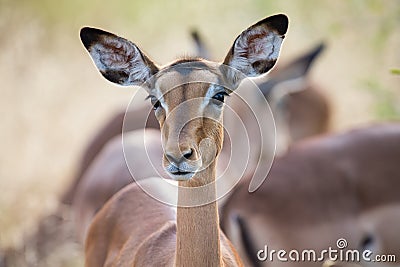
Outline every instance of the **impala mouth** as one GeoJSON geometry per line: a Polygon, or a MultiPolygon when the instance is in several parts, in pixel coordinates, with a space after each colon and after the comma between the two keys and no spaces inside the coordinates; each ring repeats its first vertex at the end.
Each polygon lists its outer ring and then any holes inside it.
{"type": "Polygon", "coordinates": [[[192,172],[178,171],[176,172],[171,172],[171,174],[176,175],[186,175],[192,173],[192,172]]]}
{"type": "Polygon", "coordinates": [[[186,181],[191,179],[195,174],[195,172],[179,171],[181,170],[174,172],[168,172],[169,176],[174,180],[179,181],[186,181]]]}
{"type": "Polygon", "coordinates": [[[165,166],[164,164],[164,168],[169,177],[173,180],[178,181],[185,181],[189,180],[195,175],[199,168],[196,166],[192,166],[190,165],[186,162],[181,162],[178,167],[174,164],[170,163],[165,166]]]}
{"type": "Polygon", "coordinates": [[[172,179],[178,181],[186,181],[190,179],[194,176],[196,172],[185,170],[179,169],[175,167],[170,168],[172,167],[166,169],[168,174],[171,178],[172,179]]]}

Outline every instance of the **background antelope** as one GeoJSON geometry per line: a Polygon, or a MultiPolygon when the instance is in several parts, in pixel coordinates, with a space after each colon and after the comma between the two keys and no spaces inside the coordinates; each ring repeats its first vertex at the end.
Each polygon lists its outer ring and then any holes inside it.
{"type": "MultiPolygon", "coordinates": [[[[146,266],[150,265],[161,266],[169,265],[184,266],[241,266],[241,262],[232,246],[219,230],[216,183],[216,157],[222,149],[223,138],[222,113],[224,97],[237,87],[244,77],[237,70],[248,76],[256,76],[266,72],[273,67],[277,60],[282,42],[288,26],[288,18],[284,15],[275,15],[258,22],[241,33],[234,43],[222,65],[198,59],[181,59],[160,69],[132,43],[114,35],[97,29],[85,28],[81,30],[81,39],[99,70],[105,78],[115,83],[123,85],[144,84],[154,107],[156,117],[160,124],[164,151],[162,159],[164,169],[173,180],[179,181],[176,220],[170,207],[152,201],[135,183],[115,196],[96,216],[90,228],[86,243],[86,266],[99,266],[107,264],[146,266]],[[235,68],[226,69],[225,65],[235,68]],[[149,79],[154,75],[154,80],[149,79]],[[230,89],[224,87],[230,85],[230,89]]],[[[142,183],[159,190],[161,184],[160,179],[147,179],[142,183]]]]}
{"type": "Polygon", "coordinates": [[[257,252],[266,245],[271,249],[284,249],[288,251],[292,249],[314,249],[318,251],[336,246],[336,239],[346,238],[349,249],[372,249],[374,254],[398,254],[399,235],[396,231],[400,222],[397,208],[389,208],[400,205],[400,169],[395,159],[400,158],[400,124],[387,124],[373,126],[334,135],[302,141],[294,144],[284,156],[276,158],[267,179],[256,192],[248,194],[248,182],[243,181],[234,190],[222,210],[222,227],[238,250],[245,263],[256,266],[320,266],[322,262],[262,262],[257,259],[257,252]]]}

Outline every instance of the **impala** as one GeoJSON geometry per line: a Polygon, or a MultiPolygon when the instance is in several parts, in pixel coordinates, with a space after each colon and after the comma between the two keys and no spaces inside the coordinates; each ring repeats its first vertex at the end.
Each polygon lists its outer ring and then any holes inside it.
{"type": "Polygon", "coordinates": [[[266,245],[271,249],[284,249],[288,251],[292,249],[314,249],[320,251],[329,247],[336,248],[336,239],[346,238],[350,248],[373,248],[374,253],[398,254],[400,239],[398,232],[400,204],[400,168],[397,159],[400,159],[400,123],[373,126],[344,133],[299,142],[292,146],[287,153],[275,160],[267,179],[256,192],[248,194],[248,180],[243,180],[234,190],[222,210],[221,219],[222,228],[238,250],[244,262],[256,266],[320,266],[321,262],[292,262],[291,264],[282,262],[262,262],[257,259],[257,252],[266,245]],[[393,206],[398,208],[384,208],[393,206]]]}
{"type": "MultiPolygon", "coordinates": [[[[124,186],[132,182],[132,178],[125,161],[122,150],[121,135],[125,114],[125,110],[110,119],[91,142],[85,151],[77,174],[73,182],[64,195],[63,202],[68,204],[73,201],[73,210],[79,239],[83,241],[88,225],[95,214],[104,204],[111,197],[124,186]]],[[[280,123],[281,133],[288,128],[290,137],[295,140],[327,131],[329,116],[329,106],[324,96],[308,80],[306,76],[312,63],[324,47],[320,45],[283,66],[273,69],[266,79],[261,80],[259,85],[261,90],[270,102],[278,101],[272,92],[276,89],[295,92],[283,98],[283,104],[273,104],[276,108],[274,115],[289,121],[280,123]]],[[[133,131],[143,128],[146,121],[146,127],[159,129],[159,125],[153,113],[148,114],[152,105],[143,105],[142,107],[129,110],[126,116],[130,119],[125,121],[125,130],[133,131]]],[[[125,136],[125,140],[130,140],[125,143],[126,151],[138,151],[137,157],[132,164],[138,166],[143,166],[143,159],[140,155],[144,154],[143,139],[143,131],[139,131],[125,136]]],[[[153,154],[154,158],[158,158],[161,152],[161,145],[159,135],[156,131],[148,131],[148,149],[153,154]]],[[[154,170],[138,168],[144,172],[136,173],[141,177],[149,177],[163,172],[158,164],[154,170]]],[[[226,156],[229,151],[229,144],[225,144],[220,156],[226,156]]],[[[199,51],[206,50],[203,43],[199,43],[199,51]]],[[[224,168],[218,164],[220,174],[224,168]]],[[[228,118],[225,124],[230,122],[228,118]]]]}
{"type": "MultiPolygon", "coordinates": [[[[160,124],[163,148],[162,165],[172,180],[179,181],[177,196],[172,195],[178,205],[176,213],[172,208],[153,199],[143,192],[138,184],[131,184],[113,197],[100,211],[95,217],[90,227],[86,241],[86,266],[241,266],[242,264],[233,247],[220,230],[216,197],[216,158],[221,151],[223,140],[222,114],[224,97],[232,92],[243,79],[243,73],[247,76],[255,76],[265,73],[273,67],[279,55],[280,48],[288,26],[288,18],[284,15],[277,15],[267,18],[253,25],[241,33],[235,40],[223,63],[219,64],[199,59],[182,59],[161,68],[157,66],[132,42],[104,31],[91,28],[82,28],[81,33],[81,40],[89,52],[95,64],[105,78],[115,83],[123,85],[143,85],[147,91],[154,108],[156,117],[160,124]]],[[[162,190],[162,178],[152,178],[142,181],[142,185],[156,191],[161,190],[161,195],[170,193],[162,190]]]]}
{"type": "MultiPolygon", "coordinates": [[[[297,141],[306,137],[326,132],[329,128],[330,114],[330,105],[319,87],[309,81],[307,75],[312,65],[324,49],[324,45],[320,44],[298,57],[283,65],[278,63],[276,68],[257,82],[268,102],[273,106],[273,114],[278,121],[277,125],[279,136],[283,137],[280,146],[283,151],[286,146],[285,142],[297,141]]],[[[146,103],[140,107],[134,109],[124,110],[111,117],[97,133],[84,150],[75,176],[71,184],[64,193],[61,199],[62,203],[69,205],[74,201],[78,206],[85,205],[81,200],[92,193],[87,193],[78,187],[80,183],[84,183],[86,188],[89,189],[89,182],[80,182],[88,177],[87,171],[96,157],[109,157],[102,150],[113,137],[121,135],[125,114],[127,119],[123,128],[127,131],[133,131],[145,127],[159,129],[159,125],[151,109],[150,103],[146,103]],[[82,195],[77,195],[78,191],[82,195]]],[[[207,59],[210,53],[202,40],[197,33],[193,33],[198,55],[203,58],[207,59]]],[[[120,180],[115,180],[109,191],[103,199],[106,200],[132,180],[128,177],[120,180]]],[[[92,191],[98,190],[96,183],[93,178],[89,178],[92,182],[92,191]]],[[[229,150],[227,145],[223,146],[222,154],[227,154],[229,150]]],[[[106,202],[102,201],[92,210],[96,210],[106,202]]],[[[108,144],[107,152],[112,150],[108,144]]],[[[98,186],[105,185],[102,181],[98,186]]],[[[100,188],[104,193],[106,188],[100,188]]],[[[121,147],[114,141],[115,146],[121,147]]],[[[93,199],[86,203],[93,203],[93,199]]],[[[100,175],[104,172],[99,170],[100,175]]],[[[229,123],[229,119],[225,123],[229,123]]]]}
{"type": "MultiPolygon", "coordinates": [[[[73,198],[73,211],[78,239],[83,241],[90,222],[98,210],[120,189],[133,181],[132,176],[125,162],[120,133],[124,122],[125,112],[121,112],[111,119],[100,131],[86,149],[80,168],[74,182],[64,196],[64,200],[68,202],[73,198]]],[[[262,92],[268,101],[273,104],[275,117],[281,118],[281,122],[277,124],[280,135],[295,139],[303,138],[308,135],[313,135],[326,131],[329,118],[329,105],[321,93],[308,80],[306,76],[314,60],[322,51],[324,46],[321,44],[285,65],[271,71],[267,80],[265,76],[258,83],[262,92]],[[283,102],[277,95],[281,95],[287,92],[293,92],[283,98],[283,102]],[[289,129],[289,135],[283,133],[289,129]]],[[[159,128],[159,125],[153,113],[148,114],[152,105],[127,110],[124,131],[132,131],[132,135],[125,133],[125,151],[136,151],[136,158],[133,154],[130,158],[137,177],[151,177],[163,172],[162,167],[155,162],[155,169],[145,169],[136,167],[146,164],[142,156],[146,152],[143,143],[143,131],[135,131],[145,126],[149,128],[159,128]]],[[[147,148],[151,157],[158,159],[162,152],[159,134],[152,130],[147,133],[147,148]]],[[[229,161],[230,143],[225,141],[219,160],[217,164],[217,174],[221,174],[225,169],[229,161]]],[[[228,112],[225,116],[224,125],[230,124],[232,128],[236,128],[237,121],[232,121],[228,112]]],[[[199,52],[208,50],[197,35],[195,39],[199,52]]],[[[246,117],[242,117],[249,131],[254,132],[258,126],[250,123],[246,117]]],[[[253,138],[252,142],[257,145],[257,139],[253,138]]],[[[229,163],[233,166],[238,164],[232,161],[229,163]]],[[[240,106],[236,103],[236,109],[240,110],[240,106]]],[[[240,157],[235,159],[242,161],[240,157]]]]}

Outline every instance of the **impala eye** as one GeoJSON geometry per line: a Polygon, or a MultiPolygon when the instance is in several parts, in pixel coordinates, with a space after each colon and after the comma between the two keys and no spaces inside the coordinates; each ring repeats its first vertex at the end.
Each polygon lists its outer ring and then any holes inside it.
{"type": "Polygon", "coordinates": [[[153,106],[153,110],[157,110],[161,105],[160,101],[155,97],[153,96],[148,96],[148,98],[150,98],[151,103],[153,106]]]}
{"type": "Polygon", "coordinates": [[[156,100],[158,101],[154,101],[156,102],[151,104],[153,104],[153,110],[156,110],[161,106],[160,101],[156,100]]]}
{"type": "Polygon", "coordinates": [[[220,92],[216,94],[211,98],[214,99],[218,101],[223,103],[224,101],[225,96],[229,95],[225,92],[220,92]]]}

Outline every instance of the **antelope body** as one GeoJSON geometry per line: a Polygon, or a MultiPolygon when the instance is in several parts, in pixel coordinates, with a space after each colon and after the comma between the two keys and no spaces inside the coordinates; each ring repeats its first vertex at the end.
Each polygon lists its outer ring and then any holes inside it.
{"type": "Polygon", "coordinates": [[[257,252],[266,245],[271,249],[285,249],[289,251],[293,249],[314,249],[320,251],[329,247],[336,248],[336,239],[346,238],[349,243],[349,249],[361,249],[367,237],[371,237],[373,247],[378,247],[375,243],[379,242],[382,248],[372,252],[379,253],[398,254],[399,235],[398,230],[400,214],[389,214],[400,210],[386,207],[400,205],[400,168],[396,160],[400,158],[400,124],[385,124],[372,126],[335,135],[307,140],[294,144],[285,155],[276,158],[267,179],[257,191],[250,194],[248,190],[248,182],[242,182],[234,190],[222,210],[222,227],[238,250],[245,263],[261,266],[320,266],[321,263],[303,262],[262,262],[257,259],[257,252]]]}

